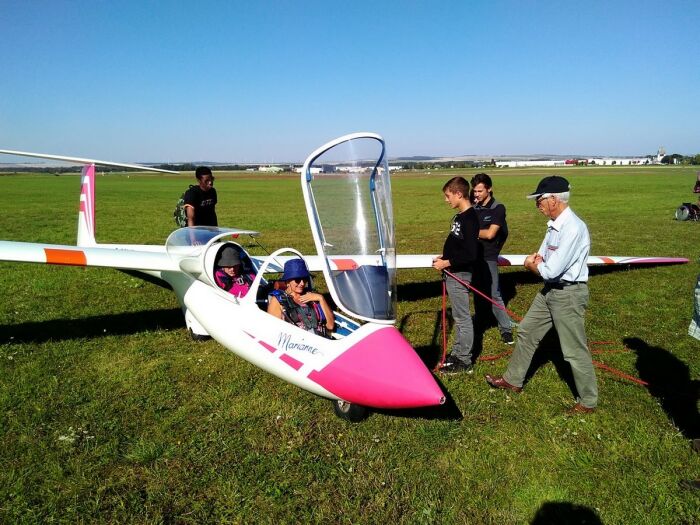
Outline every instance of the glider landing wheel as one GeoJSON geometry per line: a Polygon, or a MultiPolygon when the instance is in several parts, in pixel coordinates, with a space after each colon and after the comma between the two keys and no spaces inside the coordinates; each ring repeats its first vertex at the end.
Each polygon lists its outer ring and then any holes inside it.
{"type": "Polygon", "coordinates": [[[207,335],[193,333],[192,329],[188,329],[189,334],[192,340],[202,342],[200,341],[205,341],[211,339],[211,336],[207,335]]]}
{"type": "Polygon", "coordinates": [[[335,414],[342,419],[352,422],[359,422],[367,418],[369,414],[367,407],[339,400],[333,400],[332,402],[335,414]]]}

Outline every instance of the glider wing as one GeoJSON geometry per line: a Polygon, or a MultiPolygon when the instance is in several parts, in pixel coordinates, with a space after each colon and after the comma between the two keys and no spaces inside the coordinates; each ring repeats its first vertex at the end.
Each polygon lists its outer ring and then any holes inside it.
{"type": "Polygon", "coordinates": [[[180,271],[177,263],[167,255],[164,248],[160,251],[153,251],[152,246],[147,246],[148,249],[140,250],[135,245],[124,249],[115,247],[82,247],[9,241],[0,241],[0,261],[28,262],[59,265],[108,267],[112,268],[149,271],[180,271]]]}
{"type": "MultiPolygon", "coordinates": [[[[645,265],[655,265],[684,264],[690,261],[686,258],[664,257],[638,257],[616,256],[588,256],[588,266],[597,266],[630,265],[634,266],[645,265]]],[[[362,255],[348,255],[344,256],[329,257],[332,269],[340,271],[345,270],[355,269],[363,265],[376,265],[380,256],[362,255]]],[[[408,269],[431,268],[433,259],[438,255],[421,254],[423,255],[397,255],[396,260],[398,269],[408,269]]],[[[499,255],[498,266],[523,266],[527,256],[523,254],[516,254],[512,255],[499,255]]],[[[309,256],[305,258],[310,271],[321,271],[323,267],[323,260],[317,256],[309,256]]]]}

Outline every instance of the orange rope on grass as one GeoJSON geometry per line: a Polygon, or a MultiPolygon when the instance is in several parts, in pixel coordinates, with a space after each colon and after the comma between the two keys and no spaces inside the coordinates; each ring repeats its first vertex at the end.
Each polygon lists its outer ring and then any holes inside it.
{"type": "MultiPolygon", "coordinates": [[[[523,318],[510,310],[498,304],[490,297],[474,287],[469,283],[462,280],[447,270],[443,270],[444,274],[456,280],[461,284],[479,295],[500,309],[506,312],[509,316],[517,321],[522,321],[523,318]]],[[[434,370],[439,371],[445,361],[447,350],[446,295],[446,284],[443,278],[442,324],[443,342],[443,350],[441,359],[434,370]]],[[[593,365],[600,369],[608,372],[621,378],[646,387],[648,383],[644,381],[598,361],[592,360],[593,365]]],[[[480,356],[478,361],[494,361],[512,354],[511,349],[492,356],[480,356]]],[[[589,350],[593,354],[601,354],[605,350],[592,350],[590,346],[607,345],[612,345],[616,343],[610,341],[589,342],[589,350]]],[[[605,353],[620,353],[624,351],[606,350],[605,353]]]]}

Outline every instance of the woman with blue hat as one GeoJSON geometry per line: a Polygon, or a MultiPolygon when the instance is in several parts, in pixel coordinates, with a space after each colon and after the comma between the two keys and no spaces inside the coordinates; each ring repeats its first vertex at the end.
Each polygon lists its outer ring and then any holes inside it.
{"type": "Polygon", "coordinates": [[[267,313],[287,321],[303,329],[328,338],[334,327],[334,317],[332,311],[322,294],[311,291],[310,286],[310,274],[303,259],[295,258],[287,261],[284,265],[284,271],[281,279],[285,284],[285,290],[274,290],[269,297],[267,313]]]}

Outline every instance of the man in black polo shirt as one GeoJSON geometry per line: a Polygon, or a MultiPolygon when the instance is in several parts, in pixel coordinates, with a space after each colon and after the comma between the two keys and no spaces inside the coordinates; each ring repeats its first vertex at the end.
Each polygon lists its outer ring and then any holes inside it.
{"type": "MultiPolygon", "coordinates": [[[[490,176],[485,173],[478,173],[471,179],[474,207],[480,221],[479,241],[482,246],[485,265],[482,283],[490,283],[490,295],[493,300],[492,311],[497,321],[502,341],[508,345],[513,345],[512,324],[508,314],[501,308],[505,308],[500,291],[498,273],[498,256],[508,236],[508,231],[506,219],[506,209],[503,204],[495,200],[491,191],[492,183],[490,176]]],[[[483,292],[489,293],[488,289],[483,292]]]]}
{"type": "Polygon", "coordinates": [[[211,169],[205,166],[196,167],[195,175],[198,182],[198,186],[192,186],[185,192],[184,199],[184,204],[187,217],[187,226],[217,226],[218,222],[215,209],[217,202],[217,193],[213,186],[214,178],[211,169]]]}

